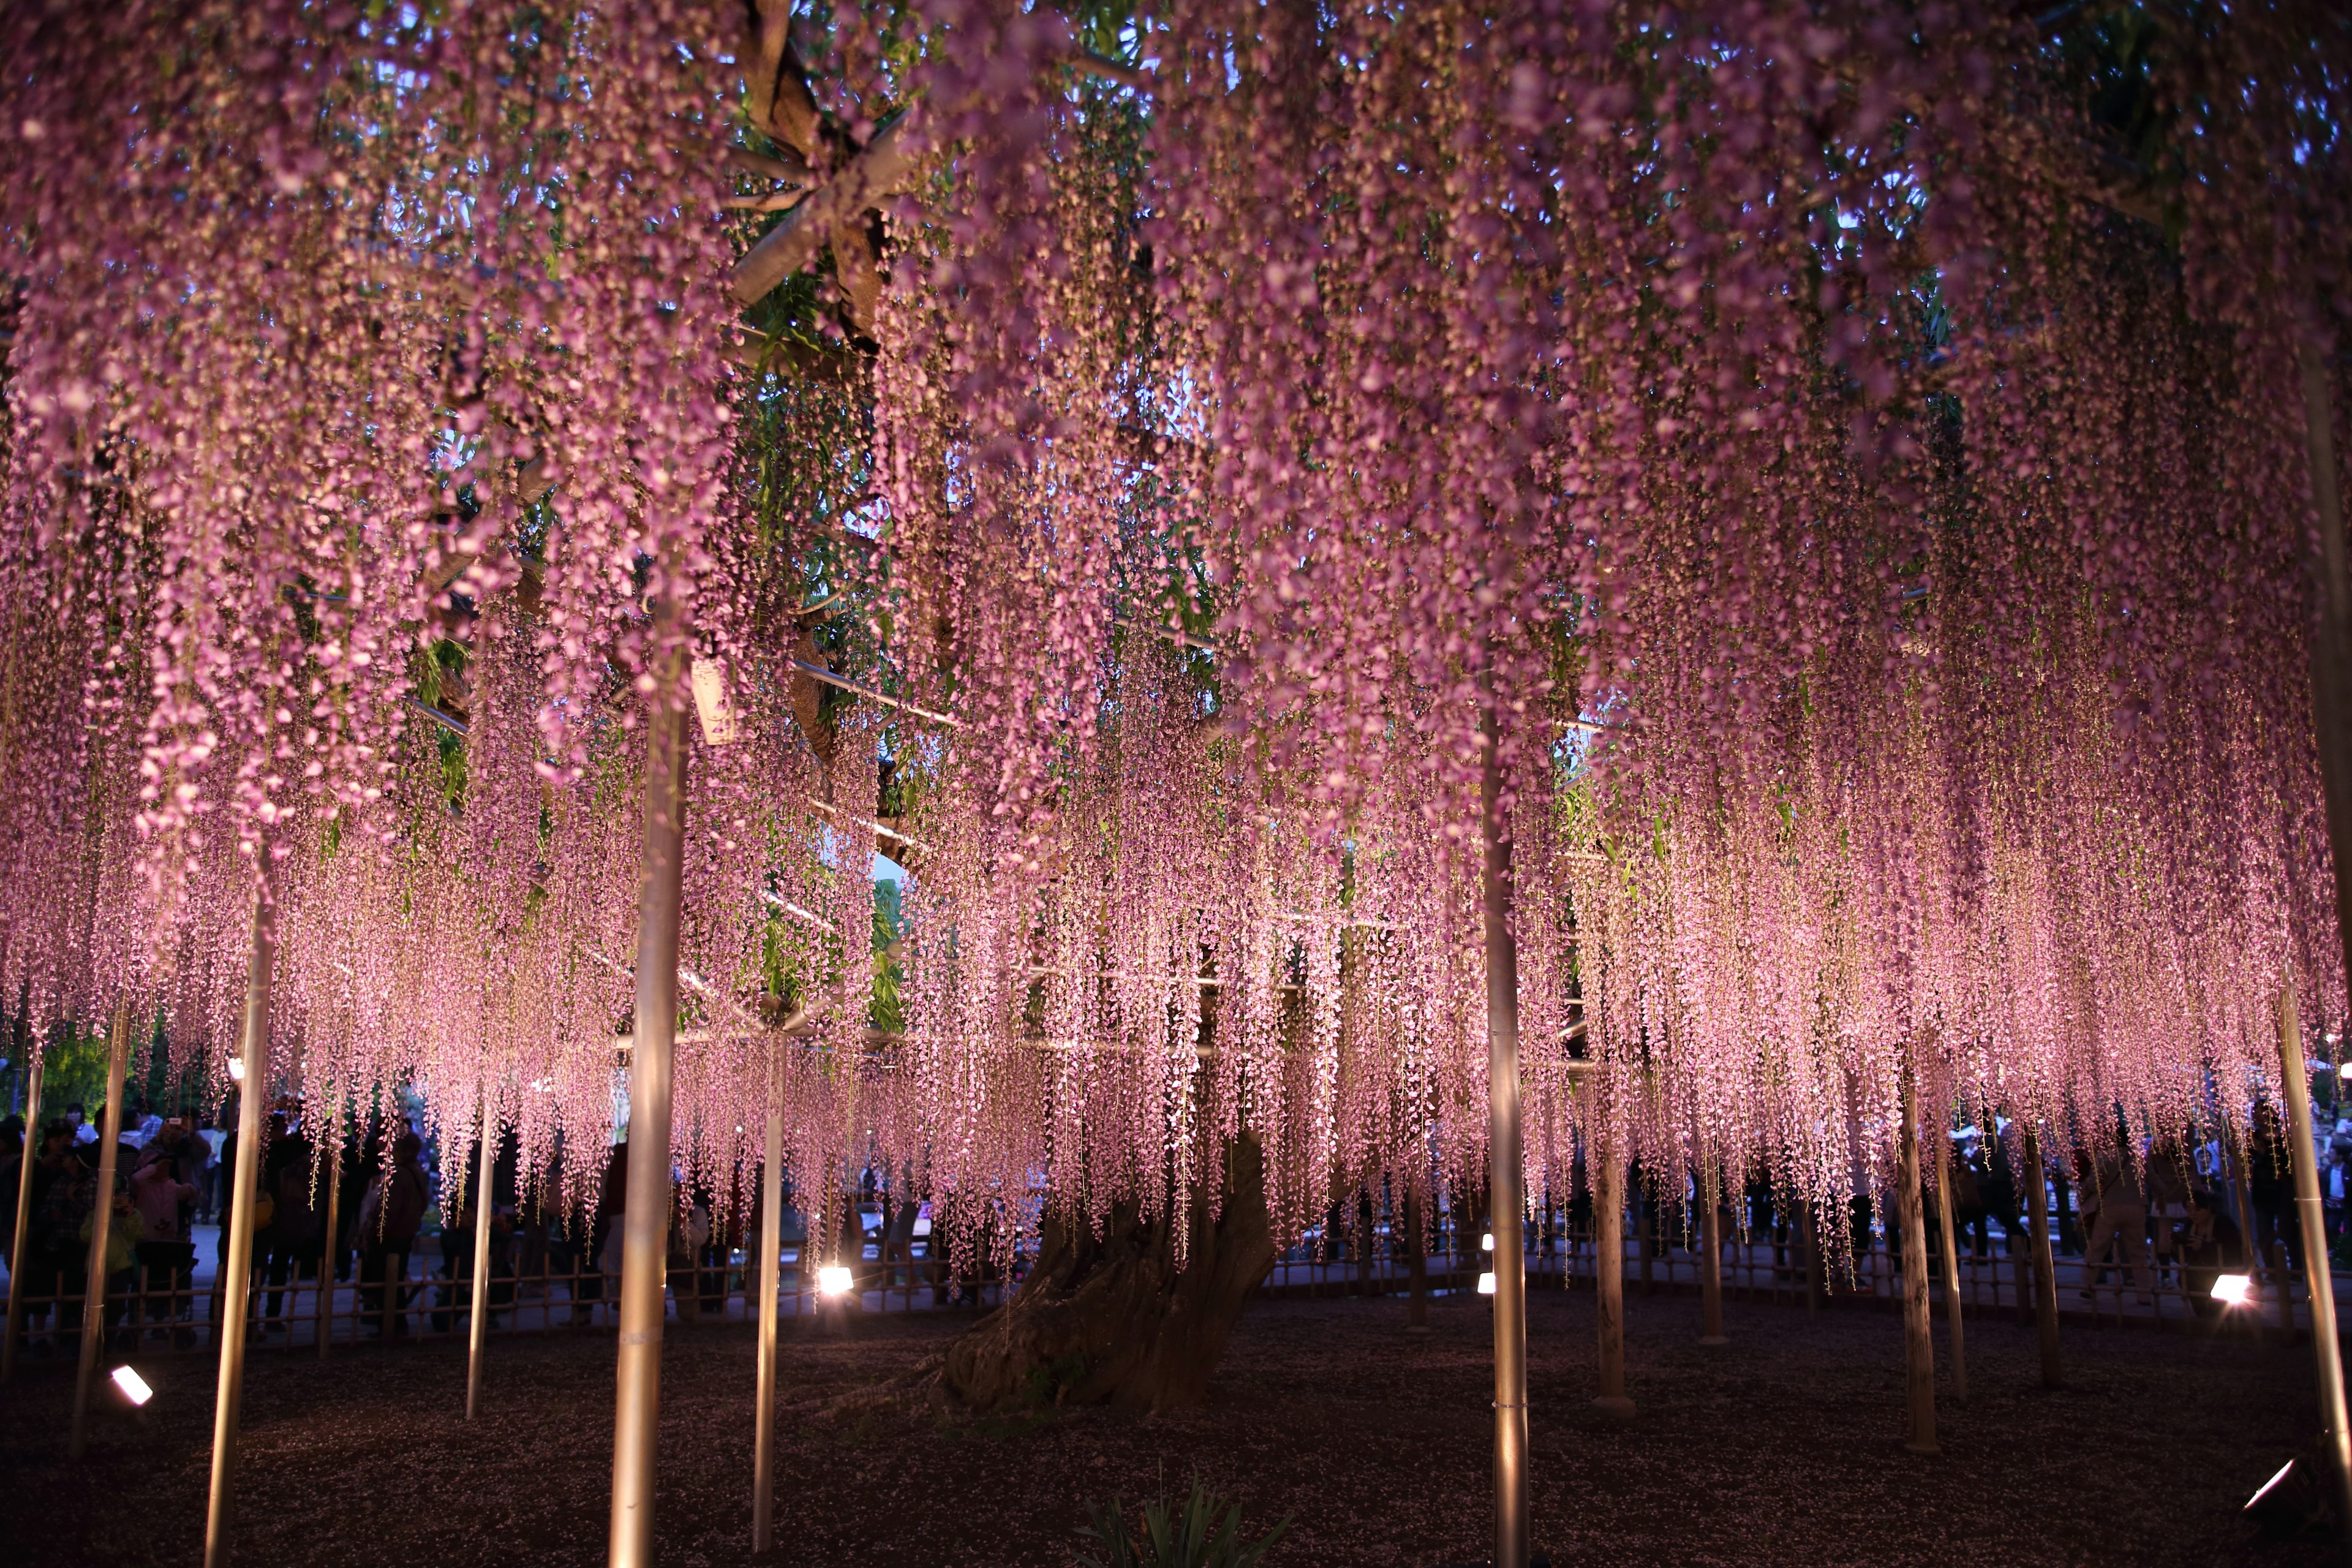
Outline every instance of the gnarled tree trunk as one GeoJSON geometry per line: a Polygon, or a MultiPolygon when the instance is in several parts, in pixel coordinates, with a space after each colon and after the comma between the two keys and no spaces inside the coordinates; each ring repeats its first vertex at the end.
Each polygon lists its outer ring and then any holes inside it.
{"type": "Polygon", "coordinates": [[[1154,1408],[1199,1403],[1248,1295],[1263,1280],[1276,1256],[1264,1192],[1263,1157],[1255,1138],[1244,1135],[1227,1151],[1222,1203],[1213,1222],[1205,1204],[1195,1201],[1181,1217],[1164,1214],[1147,1226],[1130,1204],[1117,1206],[1097,1237],[1083,1221],[1047,1220],[1037,1263],[1013,1297],[953,1342],[946,1354],[942,1381],[946,1390],[971,1406],[986,1410],[1041,1403],[1104,1403],[1154,1408]],[[1174,1226],[1190,1226],[1187,1265],[1177,1267],[1174,1226]]]}

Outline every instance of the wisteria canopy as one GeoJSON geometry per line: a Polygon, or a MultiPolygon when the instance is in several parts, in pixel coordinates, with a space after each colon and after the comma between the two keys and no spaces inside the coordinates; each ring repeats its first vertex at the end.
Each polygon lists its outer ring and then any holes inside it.
{"type": "Polygon", "coordinates": [[[173,1066],[226,1091],[257,896],[276,910],[275,1076],[324,1106],[415,1084],[457,1152],[487,1106],[528,1157],[602,1163],[627,1038],[648,705],[694,703],[675,1147],[722,1187],[751,1164],[772,1092],[799,1181],[862,1163],[971,1215],[1181,1201],[1244,1129],[1263,1146],[1276,1235],[1294,1237],[1358,1184],[1480,1182],[1487,1069],[1478,890],[1482,733],[1494,733],[1515,857],[1529,1189],[1561,1194],[1580,1145],[1664,1173],[1715,1163],[1828,1199],[1884,1180],[1906,1070],[1937,1114],[2030,1116],[2078,1135],[2240,1119],[2275,1086],[2277,996],[2336,1029],[2346,998],[2309,656],[2316,607],[2305,368],[2345,407],[2347,20],[2336,6],[1753,1],[1316,6],[1172,0],[1148,12],[924,0],[908,5],[26,3],[0,32],[0,264],[10,279],[0,535],[0,996],[36,1021],[159,1016],[173,1066]],[[903,908],[877,924],[875,851],[904,865],[903,908]]]}

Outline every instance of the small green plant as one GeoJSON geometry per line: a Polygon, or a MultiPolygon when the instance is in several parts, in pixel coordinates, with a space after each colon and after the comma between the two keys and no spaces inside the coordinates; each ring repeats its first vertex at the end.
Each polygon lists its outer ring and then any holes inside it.
{"type": "Polygon", "coordinates": [[[1294,1516],[1289,1513],[1255,1542],[1244,1539],[1240,1504],[1227,1508],[1197,1479],[1181,1512],[1172,1518],[1166,1495],[1142,1508],[1140,1534],[1130,1531],[1126,1505],[1115,1496],[1107,1505],[1088,1505],[1092,1522],[1078,1532],[1092,1541],[1094,1554],[1080,1552],[1076,1561],[1084,1568],[1253,1568],[1281,1538],[1294,1516]]]}

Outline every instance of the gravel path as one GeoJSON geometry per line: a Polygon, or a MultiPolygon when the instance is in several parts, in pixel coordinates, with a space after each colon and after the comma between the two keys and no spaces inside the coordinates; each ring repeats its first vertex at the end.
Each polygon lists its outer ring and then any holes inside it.
{"type": "MultiPolygon", "coordinates": [[[[1970,1323],[1971,1405],[1944,1405],[1940,1458],[1903,1451],[1901,1329],[1894,1315],[1732,1305],[1729,1348],[1699,1349],[1696,1300],[1637,1296],[1628,1301],[1630,1383],[1641,1414],[1623,1426],[1592,1413],[1591,1298],[1545,1291],[1531,1299],[1534,1539],[1559,1563],[1651,1564],[2312,1564],[2340,1560],[2320,1544],[2264,1544],[2238,1518],[2242,1501],[2318,1427],[2308,1350],[2139,1331],[2069,1332],[2066,1391],[2039,1390],[2032,1331],[2004,1321],[1970,1323]]],[[[1255,1524],[1297,1514],[1268,1566],[1427,1564],[1482,1558],[1488,1515],[1488,1327],[1482,1302],[1434,1302],[1429,1335],[1407,1336],[1400,1301],[1258,1302],[1242,1322],[1208,1408],[1150,1416],[1087,1408],[971,1422],[908,1398],[819,1415],[809,1407],[907,1374],[964,1324],[942,1313],[786,1330],[781,1371],[779,1520],[784,1563],[1065,1564],[1087,1499],[1184,1489],[1196,1473],[1245,1506],[1255,1524]]],[[[588,1564],[603,1561],[610,1458],[612,1342],[583,1337],[492,1342],[485,1420],[463,1423],[463,1348],[436,1344],[251,1363],[237,1537],[243,1564],[588,1564]]],[[[110,1413],[81,1467],[63,1461],[70,1369],[37,1364],[0,1401],[0,1559],[47,1568],[194,1563],[200,1556],[210,1429],[211,1367],[190,1357],[143,1367],[159,1392],[144,1422],[110,1413]]],[[[671,1332],[666,1361],[660,1540],[670,1567],[748,1562],[753,1341],[741,1326],[671,1332]]]]}

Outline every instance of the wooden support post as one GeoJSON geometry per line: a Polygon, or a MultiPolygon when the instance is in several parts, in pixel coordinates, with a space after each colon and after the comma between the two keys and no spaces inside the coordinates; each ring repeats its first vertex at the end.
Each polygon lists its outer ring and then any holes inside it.
{"type": "Polygon", "coordinates": [[[1906,1360],[1906,1389],[1909,1426],[1906,1447],[1913,1453],[1932,1454],[1939,1451],[1936,1431],[1935,1379],[1927,1250],[1921,1186],[1919,1123],[1916,1076],[1908,1069],[1904,1073],[1898,1176],[1906,1360]]]}
{"type": "Polygon", "coordinates": [[[1705,1163],[1698,1185],[1701,1206],[1701,1234],[1702,1334],[1697,1342],[1703,1346],[1722,1346],[1728,1342],[1724,1331],[1721,1268],[1722,1240],[1719,1214],[1720,1201],[1718,1171],[1712,1160],[1705,1163]]]}
{"type": "Polygon", "coordinates": [[[1483,842],[1482,906],[1489,1047],[1489,1206],[1493,1247],[1494,1409],[1495,1568],[1526,1568],[1529,1557],[1527,1460],[1528,1439],[1521,1093],[1516,947],[1512,928],[1512,839],[1503,805],[1498,721],[1491,700],[1485,709],[1481,802],[1483,842]]]}
{"type": "Polygon", "coordinates": [[[1819,1230],[1814,1204],[1811,1198],[1800,1198],[1797,1203],[1799,1247],[1806,1310],[1809,1317],[1816,1314],[1824,1297],[1819,1230]]]}
{"type": "Polygon", "coordinates": [[[44,1049],[27,1026],[26,1030],[29,1058],[26,1136],[14,1215],[5,1333],[0,1333],[0,1384],[13,1380],[25,1299],[31,1192],[30,1175],[40,1152],[41,1126],[40,1114],[44,1070],[44,1049]]]}
{"type": "Polygon", "coordinates": [[[780,1050],[771,1048],[761,1175],[759,1291],[755,1305],[758,1323],[752,1545],[754,1555],[773,1550],[774,1405],[777,1355],[778,1304],[781,1283],[781,1226],[783,1123],[780,1050]]]}
{"type": "MultiPolygon", "coordinates": [[[[113,1189],[117,1170],[127,1052],[128,1001],[118,1002],[111,1027],[96,1203],[92,1213],[75,1393],[67,1457],[78,1460],[85,1455],[91,1385],[105,1341],[106,1264],[111,1226],[113,1189]]],[[[19,1169],[28,1181],[33,1163],[26,1161],[19,1169]]]]}
{"type": "MultiPolygon", "coordinates": [[[[686,761],[683,655],[668,653],[649,706],[632,1058],[616,1385],[615,1435],[608,1553],[609,1568],[653,1568],[661,1346],[666,1308],[667,1244],[672,1205],[670,1185],[673,1048],[676,1030],[686,761]]],[[[656,606],[657,623],[669,621],[676,613],[666,601],[656,606]]],[[[656,624],[657,642],[676,636],[670,626],[656,624]]]]}
{"type": "Polygon", "coordinates": [[[1954,1397],[1962,1405],[1968,1402],[1968,1384],[1963,1338],[1963,1315],[1959,1287],[1959,1272],[1952,1201],[1954,1163],[1949,1132],[1939,1129],[1936,1135],[1937,1152],[1937,1184],[1954,1397]]]}
{"type": "Polygon", "coordinates": [[[1626,1394],[1622,1340],[1625,1187],[1623,1165],[1612,1155],[1595,1147],[1593,1152],[1600,1173],[1595,1193],[1597,1302],[1600,1394],[1593,1405],[1611,1415],[1631,1418],[1636,1407],[1626,1394]]]}
{"type": "Polygon", "coordinates": [[[328,1160],[326,1168],[327,1206],[320,1269],[316,1330],[316,1352],[319,1361],[327,1359],[333,1321],[332,1303],[336,1289],[336,1272],[341,1258],[339,1237],[341,1139],[343,1131],[340,1119],[341,1097],[327,1121],[328,1160]]]}
{"type": "Polygon", "coordinates": [[[2054,1270],[2055,1250],[2052,1233],[2046,1168],[2043,1164],[2035,1125],[2029,1116],[2021,1120],[2027,1190],[2032,1233],[2032,1260],[2042,1387],[2052,1390],[2063,1386],[2059,1352],[2057,1292],[2054,1270]]]}
{"type": "Polygon", "coordinates": [[[228,1561],[255,1229],[253,1222],[268,1095],[271,991],[276,947],[276,909],[267,842],[259,846],[255,915],[240,1048],[242,1068],[237,1135],[221,1276],[216,1290],[223,1307],[215,1326],[219,1363],[205,1557],[205,1568],[225,1568],[228,1561]]]}
{"type": "Polygon", "coordinates": [[[2307,1281],[2322,1413],[2330,1463],[2335,1474],[2339,1527],[2345,1531],[2347,1548],[2352,1548],[2352,1418],[2347,1418],[2346,1386],[2338,1340],[2310,1108],[2308,1078],[2292,985],[2281,991],[2278,1012],[2283,1096],[2286,1102],[2292,1164],[2300,1222],[2303,1259],[2307,1281]]]}
{"type": "Polygon", "coordinates": [[[1408,1234],[1408,1264],[1410,1289],[1406,1332],[1425,1335],[1429,1331],[1427,1320],[1428,1287],[1424,1211],[1419,1184],[1415,1183],[1407,1185],[1404,1205],[1404,1222],[1408,1234]]]}
{"type": "Polygon", "coordinates": [[[482,1383],[488,1309],[489,1250],[493,1205],[492,1183],[496,1146],[496,1096],[494,1078],[486,1070],[480,1099],[479,1151],[474,1203],[474,1229],[469,1320],[468,1366],[465,1416],[469,1422],[478,1416],[482,1383]]]}

